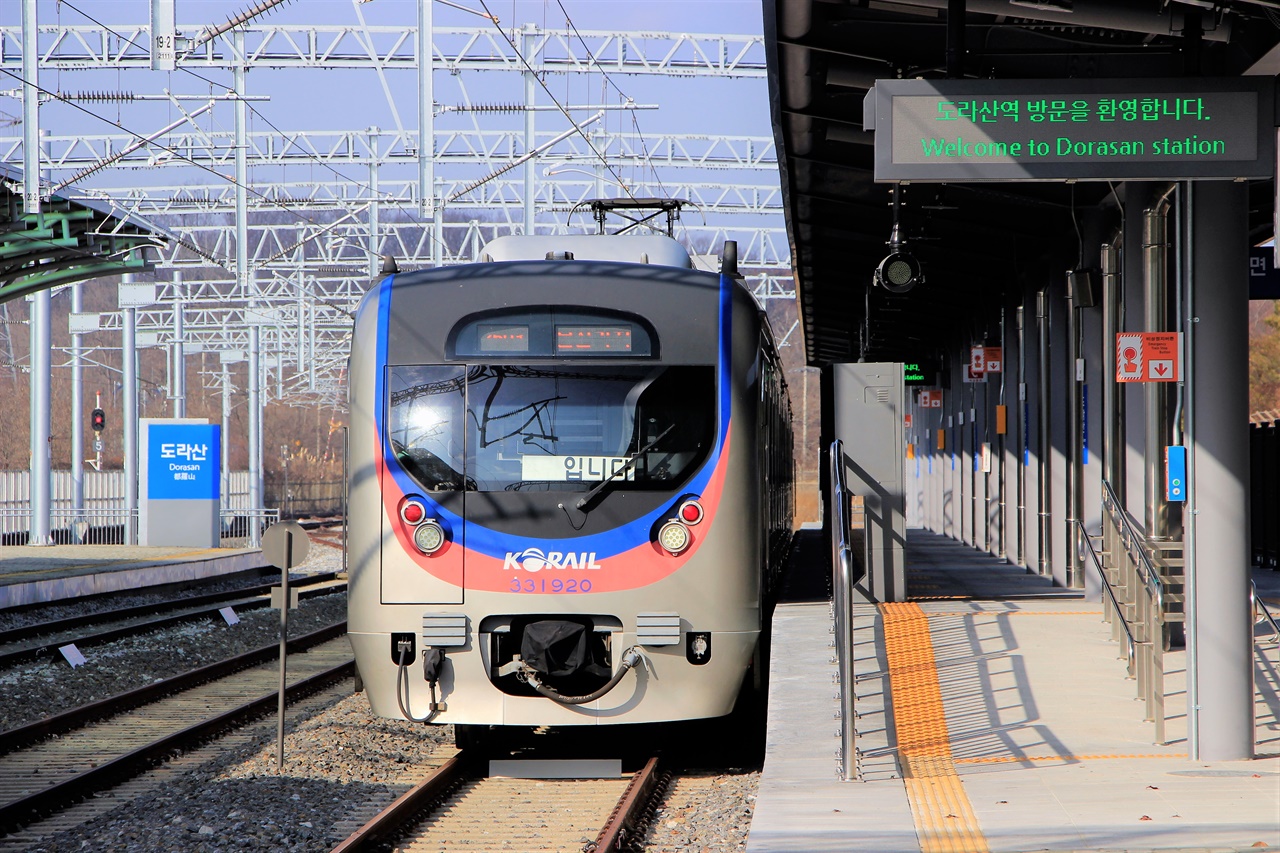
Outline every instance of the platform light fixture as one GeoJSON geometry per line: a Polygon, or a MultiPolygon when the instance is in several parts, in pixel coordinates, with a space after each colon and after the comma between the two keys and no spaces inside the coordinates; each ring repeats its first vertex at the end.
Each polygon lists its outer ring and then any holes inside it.
{"type": "Polygon", "coordinates": [[[900,222],[901,198],[901,186],[895,182],[893,189],[893,224],[889,241],[890,253],[880,263],[873,274],[873,282],[894,294],[902,294],[906,293],[924,281],[923,270],[918,260],[908,251],[905,238],[902,237],[900,222]]]}

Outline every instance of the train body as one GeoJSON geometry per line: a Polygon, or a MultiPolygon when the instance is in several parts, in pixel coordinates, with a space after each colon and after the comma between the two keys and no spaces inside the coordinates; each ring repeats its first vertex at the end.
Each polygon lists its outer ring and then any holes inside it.
{"type": "Polygon", "coordinates": [[[748,673],[763,666],[762,626],[792,530],[792,441],[785,383],[765,319],[748,291],[731,275],[692,270],[683,247],[666,237],[505,237],[485,247],[485,262],[391,275],[369,291],[356,314],[350,364],[349,633],[363,685],[376,714],[468,726],[561,726],[672,721],[729,714],[748,673]]]}

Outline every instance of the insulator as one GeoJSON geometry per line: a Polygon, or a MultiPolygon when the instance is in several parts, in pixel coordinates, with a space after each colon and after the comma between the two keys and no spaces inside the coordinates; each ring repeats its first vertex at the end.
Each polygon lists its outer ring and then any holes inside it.
{"type": "Polygon", "coordinates": [[[527,108],[523,105],[510,103],[502,104],[474,104],[456,107],[456,111],[463,112],[472,112],[498,114],[504,114],[525,112],[527,108]]]}
{"type": "Polygon", "coordinates": [[[58,98],[65,101],[96,102],[131,102],[137,99],[136,95],[132,92],[114,91],[82,91],[73,93],[59,93],[58,98]]]}

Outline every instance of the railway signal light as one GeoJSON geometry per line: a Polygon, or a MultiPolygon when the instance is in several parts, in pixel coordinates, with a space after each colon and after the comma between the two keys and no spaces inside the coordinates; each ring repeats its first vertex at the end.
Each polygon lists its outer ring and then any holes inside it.
{"type": "Polygon", "coordinates": [[[91,414],[91,425],[94,432],[100,434],[105,428],[106,422],[104,409],[99,408],[94,408],[91,414]]]}

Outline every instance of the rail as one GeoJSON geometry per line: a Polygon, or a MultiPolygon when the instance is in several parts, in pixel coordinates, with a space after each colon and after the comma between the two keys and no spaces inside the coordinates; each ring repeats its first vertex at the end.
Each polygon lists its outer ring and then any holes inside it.
{"type": "MultiPolygon", "coordinates": [[[[1155,723],[1156,743],[1165,744],[1164,650],[1167,620],[1166,605],[1169,601],[1163,581],[1145,550],[1146,538],[1134,525],[1109,484],[1103,480],[1103,580],[1108,591],[1119,589],[1121,594],[1116,600],[1118,614],[1133,647],[1128,672],[1136,681],[1138,696],[1144,703],[1144,719],[1155,723]]],[[[1090,542],[1082,527],[1079,533],[1090,542]]]]}
{"type": "Polygon", "coordinates": [[[1255,624],[1257,620],[1257,614],[1260,609],[1264,618],[1265,618],[1272,628],[1272,634],[1280,644],[1280,625],[1270,611],[1265,602],[1257,593],[1256,586],[1251,579],[1250,584],[1250,611],[1254,616],[1255,624]]]}
{"type": "Polygon", "coordinates": [[[832,573],[832,613],[840,688],[841,747],[839,756],[840,772],[843,781],[861,781],[861,767],[856,743],[855,720],[855,691],[853,657],[853,583],[852,552],[847,538],[848,524],[848,495],[844,479],[842,442],[837,439],[831,444],[830,453],[832,573]]]}
{"type": "Polygon", "coordinates": [[[1087,546],[1088,552],[1101,580],[1103,590],[1112,607],[1111,612],[1104,617],[1112,626],[1112,640],[1118,640],[1121,632],[1125,638],[1126,650],[1126,667],[1130,676],[1134,676],[1136,657],[1136,643],[1124,617],[1124,613],[1113,589],[1104,567],[1102,557],[1098,552],[1082,521],[1076,519],[1072,521],[1077,528],[1077,534],[1087,546]]]}

